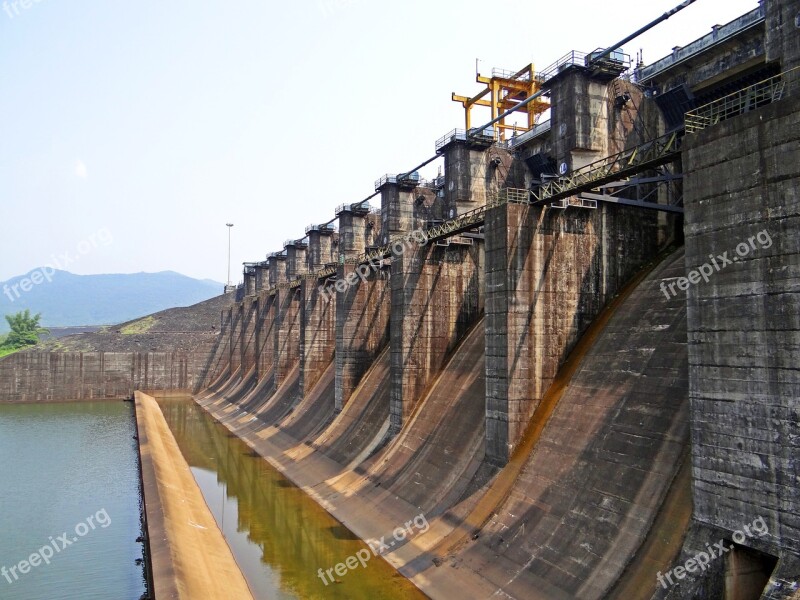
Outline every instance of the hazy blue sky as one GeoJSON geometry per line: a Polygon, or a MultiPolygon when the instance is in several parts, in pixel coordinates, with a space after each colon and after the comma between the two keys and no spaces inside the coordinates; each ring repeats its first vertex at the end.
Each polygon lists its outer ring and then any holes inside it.
{"type": "MultiPolygon", "coordinates": [[[[2,210],[0,281],[56,259],[62,268],[81,274],[173,270],[195,277],[225,280],[227,259],[226,221],[233,221],[233,279],[239,280],[242,261],[263,260],[267,252],[281,250],[284,239],[302,237],[307,223],[328,221],[338,204],[361,200],[373,191],[373,182],[383,174],[407,170],[433,154],[435,140],[454,127],[463,127],[463,109],[449,99],[451,91],[469,95],[480,89],[474,80],[476,57],[487,75],[493,66],[512,70],[533,62],[541,69],[572,49],[587,51],[614,43],[677,4],[679,0],[626,1],[408,0],[399,3],[361,0],[256,1],[48,0],[0,1],[0,199],[2,210]],[[66,252],[80,260],[63,265],[66,252]]],[[[632,55],[641,47],[647,64],[758,5],[756,0],[700,0],[625,49],[632,55]]]]}

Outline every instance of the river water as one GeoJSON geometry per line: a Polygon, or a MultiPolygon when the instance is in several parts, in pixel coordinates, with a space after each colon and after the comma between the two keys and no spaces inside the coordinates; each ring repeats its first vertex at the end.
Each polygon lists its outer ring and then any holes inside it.
{"type": "Polygon", "coordinates": [[[138,600],[145,590],[142,560],[142,545],[135,540],[140,534],[140,496],[134,414],[132,403],[112,402],[48,404],[0,405],[0,597],[4,600],[138,600]]]}
{"type": "Polygon", "coordinates": [[[264,460],[254,455],[250,448],[189,399],[166,399],[159,402],[166,419],[204,495],[206,500],[254,594],[258,599],[382,600],[426,598],[416,588],[381,559],[373,558],[363,568],[359,566],[326,586],[318,576],[318,569],[328,569],[367,547],[304,493],[281,475],[264,460]]]}

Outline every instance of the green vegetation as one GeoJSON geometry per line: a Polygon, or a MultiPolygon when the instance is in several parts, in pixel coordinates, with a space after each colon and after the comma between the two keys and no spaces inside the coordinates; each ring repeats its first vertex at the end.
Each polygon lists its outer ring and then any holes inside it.
{"type": "Polygon", "coordinates": [[[129,324],[120,329],[120,334],[126,335],[143,334],[150,330],[156,322],[155,318],[151,316],[147,317],[129,324]]]}
{"type": "Polygon", "coordinates": [[[40,335],[49,333],[49,331],[40,326],[41,314],[31,315],[28,309],[12,315],[6,315],[5,318],[11,331],[0,339],[0,357],[6,356],[28,346],[34,345],[38,343],[40,335]]]}
{"type": "Polygon", "coordinates": [[[16,350],[5,347],[5,342],[8,334],[0,334],[0,358],[8,355],[16,351],[16,350]]]}

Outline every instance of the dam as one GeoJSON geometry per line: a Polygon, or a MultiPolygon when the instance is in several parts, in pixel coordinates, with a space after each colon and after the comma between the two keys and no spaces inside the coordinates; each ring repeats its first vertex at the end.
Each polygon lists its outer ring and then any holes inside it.
{"type": "MultiPolygon", "coordinates": [[[[393,576],[429,598],[795,600],[800,597],[800,496],[798,486],[800,303],[798,293],[800,198],[800,0],[763,0],[758,7],[651,64],[642,64],[618,48],[571,50],[542,70],[533,65],[476,76],[478,93],[451,96],[464,107],[464,125],[432,141],[432,155],[377,178],[371,195],[339,205],[260,259],[243,264],[243,282],[224,296],[194,307],[156,314],[150,331],[127,336],[90,335],[91,350],[18,353],[0,360],[0,402],[20,403],[135,398],[153,579],[151,598],[224,597],[247,586],[197,489],[155,398],[186,395],[262,461],[330,514],[347,538],[382,542],[373,554],[393,576]],[[208,580],[197,584],[192,560],[206,561],[208,580]],[[491,122],[477,122],[475,107],[491,109],[491,122]],[[441,174],[427,181],[419,173],[433,165],[441,174]],[[199,527],[172,531],[190,516],[199,527]],[[175,489],[186,490],[187,503],[170,498],[175,489]]],[[[358,584],[372,566],[347,560],[325,564],[310,550],[302,595],[324,598],[329,584],[343,597],[376,597],[358,584]]]]}

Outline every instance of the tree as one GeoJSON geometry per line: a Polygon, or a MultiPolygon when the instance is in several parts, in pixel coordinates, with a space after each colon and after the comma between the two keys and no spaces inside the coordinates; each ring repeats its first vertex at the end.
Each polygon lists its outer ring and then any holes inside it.
{"type": "Polygon", "coordinates": [[[18,349],[28,346],[37,344],[41,335],[49,333],[49,330],[40,326],[41,314],[30,316],[30,311],[27,309],[12,315],[6,315],[5,318],[11,330],[8,334],[0,347],[7,349],[18,349]]]}

